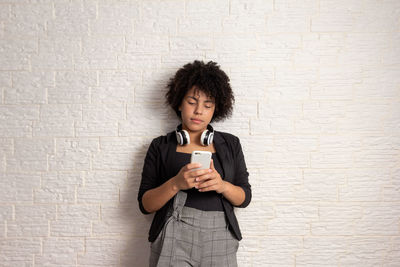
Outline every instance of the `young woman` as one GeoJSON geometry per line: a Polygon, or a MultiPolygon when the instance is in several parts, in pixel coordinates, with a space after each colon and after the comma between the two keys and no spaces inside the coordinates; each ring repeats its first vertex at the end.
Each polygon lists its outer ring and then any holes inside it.
{"type": "Polygon", "coordinates": [[[251,187],[248,181],[248,174],[239,138],[229,133],[216,131],[211,126],[210,122],[223,120],[231,115],[234,99],[228,76],[219,67],[216,63],[211,61],[206,64],[196,60],[183,66],[167,84],[166,102],[174,110],[181,122],[175,130],[152,140],[145,157],[138,197],[139,207],[143,214],[155,213],[150,229],[148,239],[151,243],[150,266],[237,266],[236,255],[239,243],[242,238],[233,207],[247,207],[251,200],[251,187]],[[198,163],[190,163],[191,152],[195,150],[211,151],[212,155],[211,165],[200,171],[198,163]]]}

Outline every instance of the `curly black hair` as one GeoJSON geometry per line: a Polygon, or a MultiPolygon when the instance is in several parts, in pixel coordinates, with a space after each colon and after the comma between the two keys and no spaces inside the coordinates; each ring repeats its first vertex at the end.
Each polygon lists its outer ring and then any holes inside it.
{"type": "Polygon", "coordinates": [[[210,61],[206,64],[202,61],[196,60],[192,63],[187,63],[177,71],[174,77],[170,78],[167,87],[168,90],[165,95],[166,99],[166,104],[172,107],[180,120],[181,118],[181,114],[179,108],[186,93],[189,90],[194,86],[205,93],[209,97],[213,98],[215,101],[215,110],[211,122],[224,120],[232,115],[233,105],[235,101],[232,89],[229,82],[230,80],[226,73],[220,69],[216,62],[210,61]]]}

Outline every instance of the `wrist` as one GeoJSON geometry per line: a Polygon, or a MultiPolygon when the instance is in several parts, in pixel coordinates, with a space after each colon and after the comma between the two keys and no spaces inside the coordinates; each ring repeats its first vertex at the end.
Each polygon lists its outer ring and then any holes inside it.
{"type": "Polygon", "coordinates": [[[229,183],[223,180],[222,183],[221,189],[219,193],[224,194],[227,190],[229,185],[227,184],[229,183]]]}
{"type": "Polygon", "coordinates": [[[175,175],[174,177],[170,179],[171,190],[175,192],[176,193],[180,190],[177,181],[176,183],[177,178],[175,175]]]}

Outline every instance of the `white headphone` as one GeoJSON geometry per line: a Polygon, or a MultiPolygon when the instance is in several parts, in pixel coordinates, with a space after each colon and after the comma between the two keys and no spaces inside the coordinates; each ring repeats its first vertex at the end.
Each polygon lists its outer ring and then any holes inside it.
{"type": "MultiPolygon", "coordinates": [[[[177,140],[180,145],[183,145],[190,144],[190,138],[189,133],[185,130],[182,129],[182,124],[178,125],[175,131],[177,140]]],[[[209,123],[206,130],[202,132],[200,139],[200,141],[203,146],[207,146],[211,144],[213,141],[214,132],[213,128],[209,123]]]]}

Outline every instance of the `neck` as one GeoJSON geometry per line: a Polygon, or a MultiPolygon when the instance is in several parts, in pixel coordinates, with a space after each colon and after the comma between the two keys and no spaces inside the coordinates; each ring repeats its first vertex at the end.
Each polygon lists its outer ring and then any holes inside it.
{"type": "Polygon", "coordinates": [[[202,145],[200,141],[201,133],[203,132],[194,132],[190,133],[189,131],[190,141],[191,139],[191,144],[199,146],[203,146],[202,145]]]}
{"type": "Polygon", "coordinates": [[[197,131],[192,131],[183,125],[182,128],[183,129],[187,131],[189,133],[191,144],[199,146],[203,146],[200,141],[201,134],[202,134],[205,129],[204,129],[197,131]]]}

